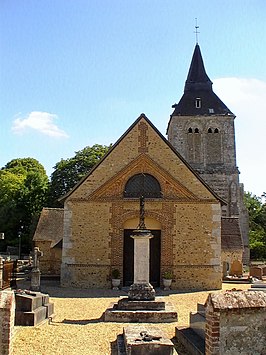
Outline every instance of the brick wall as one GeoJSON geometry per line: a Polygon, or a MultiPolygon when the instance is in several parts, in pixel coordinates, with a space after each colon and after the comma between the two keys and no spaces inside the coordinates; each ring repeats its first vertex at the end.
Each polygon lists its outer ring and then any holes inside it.
{"type": "Polygon", "coordinates": [[[206,304],[206,328],[205,339],[206,355],[212,355],[241,354],[245,355],[252,354],[266,354],[266,293],[259,291],[231,291],[215,294],[213,293],[209,294],[206,304]]]}
{"type": "Polygon", "coordinates": [[[12,291],[0,291],[0,343],[1,355],[12,355],[12,339],[14,332],[15,307],[15,303],[14,294],[12,291]]]}

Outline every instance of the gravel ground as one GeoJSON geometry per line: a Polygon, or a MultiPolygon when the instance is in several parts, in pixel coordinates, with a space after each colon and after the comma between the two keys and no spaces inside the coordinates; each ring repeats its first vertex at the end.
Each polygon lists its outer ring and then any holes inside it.
{"type": "MultiPolygon", "coordinates": [[[[69,355],[116,355],[116,339],[117,335],[122,333],[123,327],[128,325],[128,323],[106,323],[102,321],[102,315],[111,302],[117,301],[120,296],[126,296],[126,291],[100,290],[68,289],[59,287],[57,283],[51,281],[42,283],[42,291],[49,294],[55,308],[55,316],[50,324],[46,323],[36,327],[29,327],[15,326],[14,349],[13,355],[52,355],[56,354],[69,355]]],[[[164,330],[170,339],[174,337],[175,330],[175,326],[180,325],[185,325],[189,323],[189,311],[195,311],[198,302],[204,303],[207,297],[208,292],[201,292],[179,293],[175,291],[168,292],[159,290],[156,294],[165,295],[165,301],[171,301],[178,313],[178,322],[172,323],[166,323],[154,324],[164,330]]],[[[223,284],[223,289],[248,289],[251,285],[227,284],[223,284]]],[[[177,348],[179,355],[185,355],[185,351],[177,348]]],[[[20,288],[28,288],[28,284],[20,284],[20,288]]]]}

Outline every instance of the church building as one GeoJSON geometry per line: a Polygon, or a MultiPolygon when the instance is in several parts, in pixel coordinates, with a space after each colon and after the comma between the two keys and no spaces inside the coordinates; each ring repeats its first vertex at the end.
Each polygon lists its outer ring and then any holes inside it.
{"type": "MultiPolygon", "coordinates": [[[[63,198],[64,206],[62,213],[62,235],[56,237],[56,242],[49,240],[50,247],[62,245],[61,285],[69,287],[98,287],[106,288],[110,287],[112,269],[120,270],[122,286],[127,286],[133,283],[134,244],[131,237],[133,230],[139,226],[139,200],[142,195],[145,199],[145,224],[154,237],[150,241],[150,281],[155,286],[161,286],[164,272],[171,272],[173,276],[172,289],[194,290],[221,289],[223,264],[238,260],[242,261],[243,245],[248,249],[246,218],[243,202],[243,189],[239,181],[239,173],[236,163],[234,123],[235,116],[215,94],[212,90],[212,83],[205,71],[199,45],[195,48],[185,87],[184,94],[178,104],[173,105],[174,111],[170,118],[167,129],[168,141],[145,115],[141,114],[96,166],[63,198]]],[[[43,245],[47,241],[45,229],[37,228],[48,224],[42,223],[43,216],[52,218],[53,211],[44,209],[35,233],[34,239],[36,246],[41,239],[43,245]]],[[[47,265],[52,262],[47,251],[43,259],[47,265]]],[[[58,223],[50,223],[59,229],[58,223]]]]}

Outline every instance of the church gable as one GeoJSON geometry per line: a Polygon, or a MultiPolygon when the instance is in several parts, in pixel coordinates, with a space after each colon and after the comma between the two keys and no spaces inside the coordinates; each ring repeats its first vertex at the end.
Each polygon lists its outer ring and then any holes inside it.
{"type": "Polygon", "coordinates": [[[180,182],[163,169],[146,154],[141,154],[136,159],[114,176],[106,183],[89,196],[87,197],[92,200],[113,198],[117,197],[119,198],[128,197],[125,195],[126,185],[129,179],[138,174],[142,174],[147,176],[150,175],[155,178],[159,182],[161,189],[161,197],[171,199],[175,199],[179,201],[197,200],[199,199],[180,182]]]}
{"type": "Polygon", "coordinates": [[[117,196],[122,198],[125,184],[130,177],[138,173],[146,173],[155,176],[162,185],[164,196],[166,198],[174,198],[182,200],[216,200],[217,198],[209,188],[205,185],[184,160],[144,115],[143,113],[117,142],[113,147],[92,171],[88,175],[84,180],[73,189],[67,197],[67,199],[99,199],[117,196]]]}

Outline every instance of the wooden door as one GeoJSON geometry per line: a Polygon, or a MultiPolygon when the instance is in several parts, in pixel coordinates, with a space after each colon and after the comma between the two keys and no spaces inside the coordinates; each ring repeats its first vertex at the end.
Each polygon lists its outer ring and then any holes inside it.
{"type": "MultiPolygon", "coordinates": [[[[154,237],[150,239],[150,282],[154,287],[158,287],[160,284],[160,270],[161,248],[161,230],[150,230],[154,237]]],[[[134,276],[134,240],[129,236],[133,234],[133,230],[127,228],[124,232],[124,243],[123,278],[123,286],[129,286],[133,284],[134,276]]]]}

